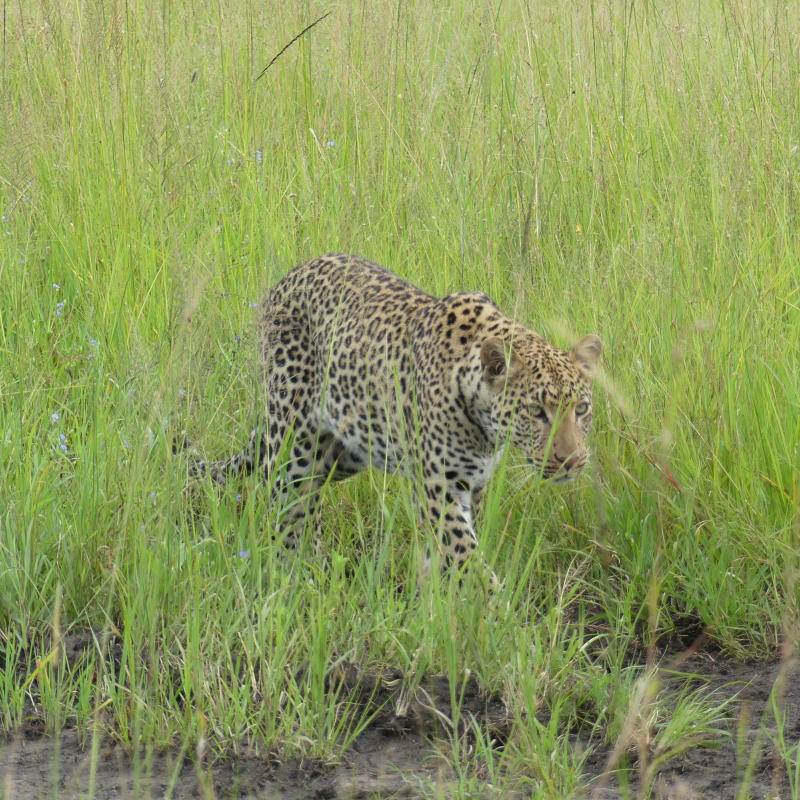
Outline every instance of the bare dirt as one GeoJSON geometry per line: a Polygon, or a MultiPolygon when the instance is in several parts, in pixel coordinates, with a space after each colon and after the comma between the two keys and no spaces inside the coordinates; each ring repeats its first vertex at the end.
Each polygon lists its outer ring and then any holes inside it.
{"type": "MultiPolygon", "coordinates": [[[[700,653],[681,663],[680,672],[702,675],[705,684],[717,702],[726,697],[733,697],[725,725],[727,736],[713,747],[696,747],[667,762],[649,782],[642,780],[640,765],[635,752],[629,753],[623,772],[608,771],[616,756],[612,750],[594,753],[586,763],[587,776],[591,776],[587,796],[594,800],[613,800],[624,797],[651,797],[656,800],[784,800],[791,797],[785,761],[779,757],[775,742],[775,715],[772,699],[785,715],[783,734],[790,747],[800,743],[800,661],[796,654],[782,661],[742,663],[728,660],[713,654],[700,653]],[[650,794],[642,794],[643,784],[649,784],[650,794]],[[619,789],[627,783],[625,794],[619,789]]],[[[680,686],[680,679],[665,677],[665,683],[680,686]]]]}
{"type": "MultiPolygon", "coordinates": [[[[246,752],[235,760],[214,762],[180,753],[140,754],[136,757],[109,739],[93,755],[91,738],[82,744],[75,730],[64,730],[59,737],[45,736],[35,719],[0,741],[0,799],[45,798],[116,800],[120,798],[245,798],[279,800],[302,798],[337,800],[419,797],[434,784],[445,798],[453,776],[445,757],[443,718],[449,714],[449,691],[445,680],[433,680],[398,714],[398,698],[377,686],[367,687],[370,700],[385,706],[335,766],[312,760],[280,760],[246,752]]],[[[791,744],[800,741],[800,663],[797,658],[769,663],[737,663],[707,654],[696,654],[681,664],[681,671],[704,676],[707,687],[720,695],[736,696],[726,723],[730,736],[715,747],[697,747],[668,761],[648,783],[656,800],[712,800],[738,797],[746,772],[750,799],[791,797],[785,764],[777,757],[772,735],[775,725],[769,699],[777,690],[779,703],[786,715],[784,734],[791,744]]],[[[644,796],[636,750],[632,747],[621,753],[612,748],[594,752],[586,762],[586,788],[581,796],[598,800],[644,796]]],[[[511,730],[512,720],[498,698],[485,698],[471,685],[464,696],[463,712],[474,715],[492,734],[500,748],[511,730]]],[[[354,691],[363,678],[350,669],[336,678],[354,691]]]]}

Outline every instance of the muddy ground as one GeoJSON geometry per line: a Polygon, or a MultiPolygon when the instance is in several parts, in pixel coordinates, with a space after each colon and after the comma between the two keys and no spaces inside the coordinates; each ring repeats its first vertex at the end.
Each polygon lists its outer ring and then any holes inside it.
{"type": "MultiPolygon", "coordinates": [[[[247,754],[227,763],[196,763],[178,753],[150,755],[135,760],[113,741],[100,746],[99,758],[93,758],[89,744],[83,749],[74,730],[65,730],[58,739],[44,735],[35,721],[0,741],[0,799],[55,798],[72,800],[89,796],[104,800],[123,798],[246,798],[276,800],[299,798],[338,800],[419,797],[424,786],[436,785],[444,798],[453,775],[441,753],[450,749],[441,743],[442,724],[434,708],[449,713],[449,693],[445,680],[430,682],[409,705],[404,716],[397,716],[397,700],[387,689],[370,687],[371,701],[386,704],[367,730],[361,734],[338,765],[331,766],[310,760],[279,761],[247,754]],[[97,763],[93,778],[89,765],[97,763]]],[[[737,697],[726,722],[731,736],[715,748],[696,748],[669,761],[658,773],[649,796],[663,800],[712,800],[737,797],[750,754],[755,752],[747,798],[790,798],[786,766],[777,759],[770,733],[774,728],[774,716],[767,704],[781,670],[784,678],[781,706],[787,714],[785,734],[789,742],[800,742],[800,662],[795,656],[791,661],[747,664],[732,662],[711,654],[696,654],[680,663],[680,671],[707,676],[707,689],[737,697]]],[[[599,800],[640,796],[636,752],[618,753],[610,749],[594,753],[586,763],[586,789],[582,796],[599,800]],[[612,766],[625,767],[625,777],[608,769],[612,766]]],[[[511,720],[499,699],[481,697],[474,687],[466,693],[463,709],[479,718],[501,744],[510,730],[511,720]]],[[[352,670],[338,678],[352,685],[362,680],[352,670]]],[[[487,785],[485,796],[496,796],[487,785]]]]}

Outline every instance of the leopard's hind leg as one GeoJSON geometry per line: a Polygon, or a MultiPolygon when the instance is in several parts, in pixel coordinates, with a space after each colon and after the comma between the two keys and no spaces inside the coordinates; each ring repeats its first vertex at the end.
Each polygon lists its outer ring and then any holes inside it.
{"type": "Polygon", "coordinates": [[[319,510],[321,489],[328,479],[338,479],[336,466],[343,449],[338,439],[320,426],[322,399],[320,383],[321,370],[317,367],[314,349],[308,331],[298,327],[295,319],[273,319],[267,336],[265,353],[266,425],[265,444],[268,455],[263,467],[264,477],[270,488],[273,504],[281,509],[278,526],[288,547],[294,547],[298,534],[313,527],[318,550],[320,538],[320,517],[319,510]]]}

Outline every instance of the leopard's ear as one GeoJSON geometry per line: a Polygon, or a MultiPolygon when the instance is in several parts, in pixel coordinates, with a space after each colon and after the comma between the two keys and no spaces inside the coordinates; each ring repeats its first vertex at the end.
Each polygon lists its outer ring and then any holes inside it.
{"type": "Polygon", "coordinates": [[[570,357],[578,364],[583,372],[589,377],[593,377],[596,371],[601,354],[603,349],[601,340],[597,335],[591,334],[584,337],[571,348],[569,352],[570,357]]]}
{"type": "Polygon", "coordinates": [[[491,384],[504,380],[516,370],[517,360],[511,351],[507,352],[503,341],[497,337],[489,337],[481,344],[481,360],[483,367],[483,374],[484,380],[491,384]]]}

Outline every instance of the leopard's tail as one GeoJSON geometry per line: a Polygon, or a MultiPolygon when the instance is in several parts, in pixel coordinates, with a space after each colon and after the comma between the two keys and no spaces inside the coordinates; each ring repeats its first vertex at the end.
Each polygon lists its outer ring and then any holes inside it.
{"type": "Polygon", "coordinates": [[[200,457],[196,452],[190,441],[182,431],[182,437],[179,443],[173,443],[173,452],[190,450],[192,457],[189,467],[189,476],[194,479],[200,479],[206,476],[210,477],[212,481],[218,484],[225,484],[230,476],[239,475],[249,475],[264,466],[267,452],[267,442],[262,428],[258,426],[251,431],[248,443],[243,449],[226,459],[215,461],[208,461],[200,457]]]}

